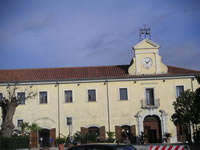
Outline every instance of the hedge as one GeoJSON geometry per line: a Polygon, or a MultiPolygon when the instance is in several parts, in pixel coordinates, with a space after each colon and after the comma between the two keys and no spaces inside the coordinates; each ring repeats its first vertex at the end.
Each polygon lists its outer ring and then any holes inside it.
{"type": "Polygon", "coordinates": [[[0,137],[0,149],[10,149],[25,148],[29,148],[29,137],[24,136],[26,137],[18,136],[20,137],[16,137],[6,138],[0,137]]]}

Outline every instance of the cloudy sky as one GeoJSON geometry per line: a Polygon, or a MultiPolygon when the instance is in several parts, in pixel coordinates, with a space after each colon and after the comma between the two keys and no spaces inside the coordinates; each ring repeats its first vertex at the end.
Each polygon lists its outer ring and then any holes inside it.
{"type": "Polygon", "coordinates": [[[161,45],[160,54],[163,58],[165,64],[200,70],[200,8],[200,0],[59,0],[0,0],[0,65],[0,69],[38,68],[61,67],[90,66],[115,65],[129,64],[133,56],[132,46],[139,42],[139,29],[145,24],[151,28],[152,41],[161,45]]]}

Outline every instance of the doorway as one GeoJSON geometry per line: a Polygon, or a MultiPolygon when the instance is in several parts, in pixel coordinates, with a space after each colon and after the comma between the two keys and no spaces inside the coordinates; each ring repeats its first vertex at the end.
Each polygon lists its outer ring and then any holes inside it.
{"type": "Polygon", "coordinates": [[[39,134],[39,139],[40,147],[43,147],[50,146],[50,130],[46,129],[40,129],[39,134]]]}
{"type": "Polygon", "coordinates": [[[161,122],[158,116],[154,115],[152,116],[148,115],[150,116],[146,116],[143,123],[144,125],[144,135],[146,139],[145,138],[145,143],[160,143],[162,142],[161,137],[162,137],[161,134],[161,122]]]}

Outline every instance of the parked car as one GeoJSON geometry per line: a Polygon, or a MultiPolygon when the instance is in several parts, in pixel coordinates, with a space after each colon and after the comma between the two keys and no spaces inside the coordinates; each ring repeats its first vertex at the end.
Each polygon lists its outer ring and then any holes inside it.
{"type": "Polygon", "coordinates": [[[85,144],[83,145],[75,146],[68,149],[69,150],[137,150],[136,148],[131,145],[117,144],[85,144]]]}

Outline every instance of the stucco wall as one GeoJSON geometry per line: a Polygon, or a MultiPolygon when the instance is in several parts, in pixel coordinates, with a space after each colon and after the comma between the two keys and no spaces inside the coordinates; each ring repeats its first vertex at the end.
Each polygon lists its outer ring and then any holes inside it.
{"type": "MultiPolygon", "coordinates": [[[[154,110],[158,112],[163,109],[167,114],[167,120],[168,132],[172,133],[173,136],[176,136],[176,129],[170,119],[174,111],[172,104],[176,97],[176,85],[184,85],[184,90],[191,89],[192,83],[194,91],[199,86],[196,80],[192,81],[189,77],[184,79],[147,80],[133,81],[109,81],[108,83],[104,82],[74,83],[57,84],[35,85],[31,83],[32,87],[28,86],[20,86],[18,91],[22,91],[27,88],[31,91],[39,93],[41,91],[48,91],[48,104],[39,104],[39,94],[35,98],[27,100],[26,104],[18,106],[15,114],[13,120],[14,124],[17,125],[17,119],[22,119],[26,122],[30,123],[35,122],[43,128],[56,128],[56,133],[58,137],[58,97],[59,97],[60,107],[60,131],[63,135],[67,136],[69,133],[69,128],[66,124],[66,117],[73,117],[72,134],[79,130],[80,132],[80,127],[86,127],[95,126],[99,127],[104,126],[106,127],[106,131],[108,131],[108,99],[109,101],[110,123],[110,127],[111,131],[115,132],[115,125],[121,126],[124,125],[136,125],[136,129],[138,134],[137,120],[136,116],[138,112],[142,110],[145,115],[145,110],[141,108],[141,100],[145,98],[145,88],[154,88],[154,92],[155,98],[160,100],[160,107],[154,110]],[[73,103],[64,103],[64,90],[73,90],[73,103]],[[88,102],[87,91],[89,89],[96,89],[96,102],[88,102]],[[128,88],[128,100],[120,100],[119,95],[119,88],[128,88]],[[107,89],[108,91],[108,97],[107,94],[107,89]],[[59,96],[58,95],[59,90],[59,96]]],[[[0,86],[0,92],[6,93],[6,86],[0,86]]]]}

